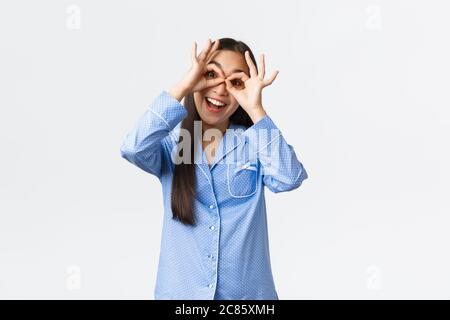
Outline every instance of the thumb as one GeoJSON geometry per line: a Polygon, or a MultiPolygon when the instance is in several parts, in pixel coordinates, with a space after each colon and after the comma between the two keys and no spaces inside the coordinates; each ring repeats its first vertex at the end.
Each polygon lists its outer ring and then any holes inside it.
{"type": "Polygon", "coordinates": [[[229,79],[225,79],[227,90],[229,91],[233,94],[234,94],[236,90],[232,85],[230,80],[229,79]]]}

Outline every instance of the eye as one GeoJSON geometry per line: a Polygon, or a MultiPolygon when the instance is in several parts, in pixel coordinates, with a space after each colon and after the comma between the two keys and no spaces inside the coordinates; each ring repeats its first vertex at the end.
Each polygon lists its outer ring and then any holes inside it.
{"type": "Polygon", "coordinates": [[[214,72],[216,71],[210,70],[205,73],[206,77],[212,78],[215,77],[216,73],[214,72]]]}
{"type": "Polygon", "coordinates": [[[234,79],[236,80],[232,80],[231,83],[234,85],[232,86],[239,87],[237,88],[243,87],[244,83],[240,80],[238,79],[234,79]]]}

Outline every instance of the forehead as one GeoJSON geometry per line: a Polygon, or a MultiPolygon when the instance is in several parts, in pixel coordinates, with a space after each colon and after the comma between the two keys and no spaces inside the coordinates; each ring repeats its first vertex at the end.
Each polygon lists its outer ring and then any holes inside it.
{"type": "Polygon", "coordinates": [[[219,67],[223,71],[226,76],[236,72],[244,72],[248,74],[249,69],[246,62],[244,57],[241,53],[229,50],[217,50],[210,59],[208,64],[212,63],[219,67]]]}

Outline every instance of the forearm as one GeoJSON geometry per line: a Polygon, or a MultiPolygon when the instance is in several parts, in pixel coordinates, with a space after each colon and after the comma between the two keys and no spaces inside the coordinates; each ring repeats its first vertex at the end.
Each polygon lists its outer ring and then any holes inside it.
{"type": "Polygon", "coordinates": [[[188,86],[181,82],[179,82],[170,88],[168,91],[169,94],[180,102],[190,91],[190,89],[188,86]]]}
{"type": "Polygon", "coordinates": [[[261,171],[264,176],[264,183],[272,192],[278,192],[291,190],[298,187],[308,176],[300,160],[298,159],[293,147],[287,143],[279,129],[270,117],[266,114],[253,125],[244,131],[243,135],[247,138],[250,146],[250,154],[257,158],[262,167],[261,171]]]}
{"type": "Polygon", "coordinates": [[[181,121],[187,116],[187,111],[184,106],[167,92],[162,91],[153,101],[146,111],[138,120],[132,129],[126,135],[122,143],[121,150],[122,157],[146,171],[159,176],[161,172],[161,160],[163,152],[163,146],[162,141],[169,135],[171,130],[181,121]]]}

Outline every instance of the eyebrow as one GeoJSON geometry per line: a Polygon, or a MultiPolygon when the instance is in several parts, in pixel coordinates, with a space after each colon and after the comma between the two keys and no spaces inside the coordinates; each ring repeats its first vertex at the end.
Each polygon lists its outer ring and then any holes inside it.
{"type": "MultiPolygon", "coordinates": [[[[211,61],[207,64],[212,64],[210,63],[214,64],[220,68],[223,69],[221,64],[218,62],[213,60],[211,61]]],[[[243,70],[239,69],[235,69],[231,72],[233,73],[238,72],[244,72],[243,70]]]]}

